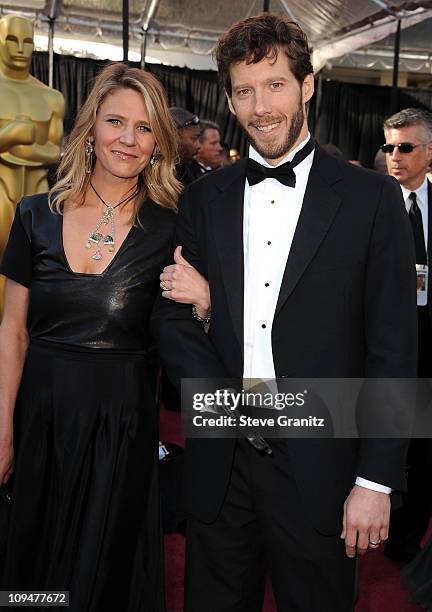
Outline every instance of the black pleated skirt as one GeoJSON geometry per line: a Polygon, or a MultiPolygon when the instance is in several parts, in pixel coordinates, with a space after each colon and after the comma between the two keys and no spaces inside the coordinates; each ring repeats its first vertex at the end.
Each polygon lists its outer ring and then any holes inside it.
{"type": "Polygon", "coordinates": [[[13,487],[14,500],[8,537],[3,584],[3,589],[36,590],[69,590],[70,610],[74,612],[159,612],[164,610],[163,564],[157,472],[158,443],[158,424],[156,408],[142,356],[119,355],[71,351],[40,342],[30,346],[24,369],[15,412],[15,471],[13,487]]]}

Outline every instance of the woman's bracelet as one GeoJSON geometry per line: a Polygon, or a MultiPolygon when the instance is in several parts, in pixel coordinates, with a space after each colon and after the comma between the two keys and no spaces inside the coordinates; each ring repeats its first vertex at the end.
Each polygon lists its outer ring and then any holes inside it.
{"type": "Polygon", "coordinates": [[[197,308],[195,304],[193,304],[192,307],[192,314],[195,320],[201,324],[207,324],[210,322],[211,316],[211,311],[209,311],[207,315],[203,317],[197,312],[197,308]]]}

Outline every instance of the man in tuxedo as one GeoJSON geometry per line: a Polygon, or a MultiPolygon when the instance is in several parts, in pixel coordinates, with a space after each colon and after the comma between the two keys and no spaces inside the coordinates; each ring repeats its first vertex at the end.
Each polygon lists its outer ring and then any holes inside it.
{"type": "MultiPolygon", "coordinates": [[[[422,109],[407,108],[388,118],[384,123],[385,144],[381,147],[386,155],[388,173],[397,179],[400,185],[406,209],[412,228],[415,245],[419,287],[423,286],[424,290],[418,292],[418,376],[423,379],[432,377],[432,334],[431,277],[428,255],[432,249],[432,219],[430,213],[432,202],[432,186],[426,177],[432,158],[432,113],[422,109]]],[[[413,438],[410,444],[408,459],[408,493],[404,495],[402,507],[395,509],[392,513],[390,536],[385,548],[385,555],[402,563],[410,561],[419,552],[421,541],[428,527],[432,511],[432,489],[429,485],[432,473],[432,440],[428,438],[413,438]]],[[[426,405],[431,395],[431,387],[427,381],[421,380],[419,390],[419,405],[426,405]]]]}
{"type": "MultiPolygon", "coordinates": [[[[416,375],[416,321],[414,253],[409,225],[398,184],[392,179],[339,161],[315,146],[308,132],[305,107],[313,94],[314,80],[306,36],[297,24],[286,18],[266,13],[234,24],[219,42],[216,53],[219,71],[230,107],[250,141],[249,157],[193,183],[184,191],[179,207],[176,240],[183,248],[184,259],[161,276],[164,297],[169,297],[188,262],[208,279],[211,297],[211,318],[207,334],[201,322],[209,317],[206,300],[192,306],[164,299],[155,318],[162,359],[169,375],[178,382],[182,377],[264,379],[292,377],[408,377],[416,375]]],[[[406,442],[393,439],[301,439],[267,440],[272,453],[261,452],[246,439],[190,439],[186,451],[186,501],[189,513],[187,540],[185,607],[186,612],[258,612],[262,606],[266,572],[270,575],[279,612],[297,611],[312,612],[353,610],[355,595],[356,557],[387,538],[391,489],[403,489],[406,442]]]]}
{"type": "Polygon", "coordinates": [[[222,161],[221,155],[222,150],[219,127],[216,123],[208,120],[202,120],[200,124],[200,147],[195,159],[190,165],[190,169],[195,178],[199,178],[205,174],[221,167],[222,161]]]}

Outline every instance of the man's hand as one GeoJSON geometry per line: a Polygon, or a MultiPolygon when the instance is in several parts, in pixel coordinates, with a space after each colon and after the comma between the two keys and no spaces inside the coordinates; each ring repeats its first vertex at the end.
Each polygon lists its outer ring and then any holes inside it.
{"type": "Polygon", "coordinates": [[[388,538],[388,534],[390,511],[390,497],[388,494],[379,492],[355,485],[351,491],[344,504],[343,528],[341,538],[345,539],[346,553],[348,557],[354,558],[357,553],[363,555],[367,550],[369,546],[373,548],[388,538]]]}

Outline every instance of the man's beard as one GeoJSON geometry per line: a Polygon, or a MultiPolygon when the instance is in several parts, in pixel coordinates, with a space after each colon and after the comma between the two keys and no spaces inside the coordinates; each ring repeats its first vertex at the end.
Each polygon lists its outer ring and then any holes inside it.
{"type": "MultiPolygon", "coordinates": [[[[286,136],[286,140],[281,144],[276,143],[272,144],[263,145],[255,140],[250,131],[246,127],[242,126],[241,127],[250,143],[257,152],[265,159],[279,159],[285,156],[291,149],[297,140],[301,132],[304,122],[304,113],[301,99],[300,98],[299,106],[292,116],[288,131],[286,136]]],[[[272,123],[269,120],[267,124],[272,123]]]]}

